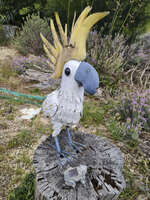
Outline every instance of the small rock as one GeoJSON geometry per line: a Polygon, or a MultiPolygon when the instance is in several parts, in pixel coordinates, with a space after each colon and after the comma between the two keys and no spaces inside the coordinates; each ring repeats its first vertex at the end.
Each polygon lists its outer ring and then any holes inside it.
{"type": "Polygon", "coordinates": [[[38,82],[48,81],[50,77],[51,74],[49,73],[47,73],[39,71],[33,69],[29,69],[24,72],[26,73],[22,75],[26,80],[31,81],[40,81],[38,82]]]}
{"type": "Polygon", "coordinates": [[[31,119],[36,116],[36,115],[40,113],[41,109],[42,108],[35,108],[37,109],[33,108],[25,108],[19,111],[23,114],[25,114],[21,116],[21,119],[27,119],[27,120],[31,119]]]}
{"type": "Polygon", "coordinates": [[[15,36],[16,32],[19,28],[19,27],[11,25],[2,25],[3,30],[6,37],[7,38],[11,38],[15,36]]]}
{"type": "Polygon", "coordinates": [[[136,200],[147,200],[147,197],[144,195],[142,194],[138,196],[136,200]]]}
{"type": "Polygon", "coordinates": [[[50,90],[54,90],[57,89],[60,85],[60,79],[57,79],[59,80],[49,78],[49,80],[46,80],[42,82],[36,83],[38,84],[34,84],[30,87],[35,88],[37,88],[41,90],[48,90],[46,89],[50,90]]]}
{"type": "Polygon", "coordinates": [[[98,98],[102,97],[103,92],[104,91],[100,88],[99,87],[94,95],[94,97],[98,98]]]}
{"type": "Polygon", "coordinates": [[[72,168],[73,167],[68,168],[64,173],[64,177],[65,183],[67,186],[71,186],[71,187],[75,188],[76,184],[76,182],[81,182],[84,186],[85,182],[85,176],[87,172],[87,166],[83,165],[80,165],[80,166],[72,168]]]}

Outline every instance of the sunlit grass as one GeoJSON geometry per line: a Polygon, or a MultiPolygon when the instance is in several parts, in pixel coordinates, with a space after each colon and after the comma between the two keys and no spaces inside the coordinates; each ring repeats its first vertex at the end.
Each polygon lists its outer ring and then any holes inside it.
{"type": "Polygon", "coordinates": [[[103,110],[99,110],[101,109],[96,105],[95,105],[90,102],[87,103],[86,101],[84,104],[83,113],[83,115],[81,119],[81,122],[84,126],[85,124],[92,125],[90,124],[95,125],[97,125],[102,121],[104,112],[103,110]]]}
{"type": "Polygon", "coordinates": [[[23,163],[26,167],[28,167],[32,165],[32,161],[31,160],[25,152],[23,152],[18,158],[16,162],[19,164],[19,163],[23,163]]]}
{"type": "Polygon", "coordinates": [[[4,61],[6,62],[2,61],[4,62],[0,62],[0,76],[1,80],[8,80],[10,77],[15,76],[16,78],[17,75],[14,71],[11,65],[11,63],[4,61]]]}
{"type": "Polygon", "coordinates": [[[16,148],[20,146],[28,147],[32,145],[35,141],[35,137],[34,135],[30,130],[22,129],[17,135],[8,142],[8,149],[16,148]]]}
{"type": "Polygon", "coordinates": [[[110,110],[111,112],[112,106],[113,105],[102,102],[99,102],[98,104],[98,102],[91,99],[90,101],[86,102],[84,102],[83,109],[83,113],[82,117],[80,121],[82,125],[86,125],[91,126],[89,125],[96,126],[97,126],[101,124],[105,124],[105,119],[107,115],[109,115],[110,110]]]}
{"type": "Polygon", "coordinates": [[[30,174],[26,174],[20,186],[17,187],[17,188],[10,192],[8,199],[9,200],[34,200],[34,185],[35,175],[32,173],[28,173],[30,174]]]}

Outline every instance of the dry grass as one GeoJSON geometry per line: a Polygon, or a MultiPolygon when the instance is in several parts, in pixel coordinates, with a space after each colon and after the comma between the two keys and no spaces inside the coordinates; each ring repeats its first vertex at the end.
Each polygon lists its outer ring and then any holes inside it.
{"type": "MultiPolygon", "coordinates": [[[[0,181],[0,185],[1,189],[0,195],[0,199],[3,200],[7,199],[8,193],[15,187],[19,185],[24,178],[24,174],[28,173],[33,171],[32,164],[33,157],[34,151],[37,145],[47,136],[52,132],[51,128],[47,120],[43,119],[41,115],[39,115],[35,118],[31,120],[20,120],[20,114],[19,110],[25,107],[30,107],[31,105],[18,104],[16,103],[11,104],[11,102],[7,100],[2,100],[4,101],[0,101],[0,106],[4,108],[0,115],[0,124],[5,124],[0,131],[0,181]],[[11,120],[9,116],[13,114],[13,120],[11,120]],[[10,106],[8,109],[8,104],[10,106]]],[[[145,134],[144,137],[139,140],[140,145],[132,143],[125,143],[124,141],[120,141],[117,137],[114,138],[110,133],[105,124],[100,119],[99,124],[90,124],[84,123],[83,118],[82,121],[76,129],[78,131],[82,131],[88,133],[96,134],[103,137],[110,141],[120,148],[125,161],[123,170],[127,185],[125,192],[121,194],[120,199],[123,200],[129,200],[127,199],[136,200],[139,195],[144,195],[146,199],[146,186],[148,189],[149,179],[149,171],[150,165],[149,154],[149,149],[144,148],[144,144],[150,139],[149,135],[145,134]]],[[[101,102],[100,106],[96,105],[96,107],[102,112],[106,104],[101,102]]],[[[94,101],[90,104],[92,109],[96,103],[98,102],[94,101]]],[[[96,113],[89,119],[95,121],[96,113]]],[[[109,119],[106,118],[109,113],[107,111],[104,115],[105,120],[109,119]]],[[[86,117],[85,122],[90,121],[86,117]]]]}
{"type": "MultiPolygon", "coordinates": [[[[40,115],[31,120],[20,120],[20,110],[25,107],[32,107],[28,104],[19,103],[6,99],[4,100],[0,100],[0,200],[6,200],[10,191],[14,188],[17,187],[24,178],[24,174],[33,171],[32,162],[34,151],[36,147],[44,137],[49,135],[52,131],[48,121],[40,115]]],[[[121,195],[119,199],[124,200],[144,200],[148,199],[148,193],[147,188],[150,188],[150,170],[150,145],[148,142],[150,141],[150,137],[148,133],[144,133],[139,139],[138,143],[131,142],[127,143],[123,141],[116,135],[113,134],[117,132],[117,126],[111,122],[112,113],[111,112],[113,106],[116,100],[109,98],[95,100],[87,97],[85,105],[84,116],[76,130],[82,131],[86,133],[90,133],[105,137],[105,138],[113,143],[121,149],[125,161],[123,170],[127,185],[126,190],[121,195]],[[108,122],[110,128],[108,130],[108,122]]],[[[26,93],[31,93],[25,87],[25,85],[20,78],[13,71],[8,63],[3,62],[0,66],[1,73],[0,74],[0,87],[4,86],[10,89],[15,88],[15,91],[20,91],[26,93]],[[4,66],[8,66],[7,70],[4,66]],[[12,87],[13,83],[16,85],[12,87]]]]}
{"type": "Polygon", "coordinates": [[[24,177],[24,174],[32,170],[32,162],[34,150],[40,142],[43,135],[48,135],[51,129],[49,124],[43,126],[40,120],[43,119],[38,117],[34,119],[29,121],[25,120],[20,120],[20,114],[22,114],[18,111],[24,107],[29,107],[32,105],[23,105],[16,103],[12,103],[6,100],[0,100],[0,106],[1,110],[0,117],[0,124],[2,124],[0,131],[0,189],[0,199],[3,200],[7,199],[8,194],[13,188],[17,186],[24,177]],[[13,113],[13,119],[9,118],[13,113]],[[11,108],[7,107],[11,106],[11,108]]]}
{"type": "Polygon", "coordinates": [[[5,62],[7,61],[11,61],[15,59],[16,57],[20,56],[20,55],[17,50],[16,50],[13,48],[4,47],[0,47],[0,61],[5,61],[5,62]]]}

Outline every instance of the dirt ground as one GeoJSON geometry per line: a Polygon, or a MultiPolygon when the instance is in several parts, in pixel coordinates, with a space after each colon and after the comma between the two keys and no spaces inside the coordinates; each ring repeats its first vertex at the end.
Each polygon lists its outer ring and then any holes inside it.
{"type": "Polygon", "coordinates": [[[13,48],[4,47],[0,47],[0,61],[7,61],[5,60],[10,61],[11,61],[15,59],[16,57],[20,56],[20,55],[17,50],[16,50],[13,48]]]}
{"type": "MultiPolygon", "coordinates": [[[[36,117],[30,120],[24,120],[20,118],[21,114],[20,110],[24,108],[39,108],[39,105],[32,105],[28,103],[15,102],[10,100],[6,98],[7,99],[0,99],[0,200],[6,200],[10,191],[18,185],[23,179],[25,174],[31,171],[33,171],[32,162],[34,151],[37,145],[46,137],[51,133],[51,128],[50,124],[48,120],[42,117],[42,114],[40,114],[36,117]]],[[[107,127],[103,123],[95,124],[94,126],[81,122],[77,128],[77,130],[82,131],[88,133],[97,134],[109,140],[122,150],[121,151],[124,159],[124,165],[123,172],[126,180],[127,186],[125,192],[121,195],[120,200],[148,200],[149,191],[150,185],[150,134],[148,133],[141,135],[138,144],[128,144],[118,140],[117,138],[112,137],[107,127]]],[[[14,89],[16,91],[20,91],[32,94],[32,91],[25,89],[25,84],[17,75],[12,78],[9,74],[9,82],[7,78],[1,77],[0,82],[0,87],[4,86],[8,89],[12,89],[12,80],[17,82],[14,89]]],[[[4,47],[0,47],[0,69],[4,62],[5,63],[10,62],[20,55],[15,49],[11,48],[4,47]]],[[[90,105],[94,106],[97,104],[99,109],[102,109],[102,106],[106,106],[109,102],[108,100],[107,104],[104,98],[92,100],[92,104],[90,105]]],[[[91,101],[87,96],[86,101],[91,101]]],[[[104,119],[102,117],[102,122],[104,119]]]]}

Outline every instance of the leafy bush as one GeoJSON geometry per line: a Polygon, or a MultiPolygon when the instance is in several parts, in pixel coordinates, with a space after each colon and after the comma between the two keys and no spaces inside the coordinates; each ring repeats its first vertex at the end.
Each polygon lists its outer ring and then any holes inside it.
{"type": "Polygon", "coordinates": [[[144,69],[145,66],[149,63],[150,63],[149,56],[150,58],[150,33],[145,33],[147,34],[144,34],[137,38],[136,42],[135,43],[131,45],[130,50],[131,52],[132,50],[132,53],[130,57],[129,58],[129,62],[128,60],[130,67],[133,65],[134,65],[138,66],[138,68],[144,69]]]}
{"type": "Polygon", "coordinates": [[[12,0],[8,1],[4,0],[0,0],[0,22],[1,20],[3,24],[8,24],[20,26],[23,21],[23,18],[27,16],[28,14],[37,13],[39,10],[39,6],[41,10],[46,2],[45,0],[28,0],[20,1],[12,0]]]}
{"type": "MultiPolygon", "coordinates": [[[[19,26],[22,22],[24,17],[25,17],[29,14],[31,14],[39,12],[41,17],[52,17],[55,11],[59,12],[60,16],[62,20],[63,24],[68,23],[70,28],[71,23],[73,19],[74,12],[76,11],[78,16],[83,9],[88,5],[94,7],[92,12],[103,11],[111,11],[110,15],[103,19],[100,23],[100,25],[104,25],[106,23],[110,25],[110,28],[106,27],[105,30],[105,34],[109,34],[110,29],[113,36],[117,33],[121,33],[125,35],[133,37],[138,32],[142,32],[145,27],[146,22],[149,21],[148,10],[148,5],[150,5],[149,0],[143,0],[145,1],[137,0],[132,1],[130,0],[82,0],[78,0],[74,1],[70,0],[62,0],[64,1],[56,0],[30,0],[18,1],[14,0],[8,1],[4,0],[0,0],[0,21],[3,21],[3,23],[11,24],[19,26]]],[[[97,26],[98,29],[101,26],[97,26]]]]}
{"type": "Polygon", "coordinates": [[[122,66],[125,64],[124,55],[127,48],[125,45],[125,41],[123,37],[119,35],[117,35],[113,40],[111,35],[108,35],[104,37],[102,37],[100,33],[98,33],[95,31],[94,31],[90,33],[90,36],[88,40],[88,52],[87,56],[89,61],[96,67],[97,71],[105,73],[107,73],[115,75],[119,72],[122,71],[122,66]]]}
{"type": "Polygon", "coordinates": [[[40,37],[40,33],[41,33],[49,40],[51,40],[51,34],[50,29],[48,23],[46,19],[41,19],[39,15],[32,14],[27,16],[21,31],[17,33],[17,35],[14,41],[14,43],[16,47],[19,51],[25,55],[29,53],[31,53],[35,55],[39,55],[43,53],[43,48],[42,41],[40,37]]]}
{"type": "Polygon", "coordinates": [[[105,26],[104,33],[108,35],[111,31],[111,34],[115,35],[116,34],[121,34],[131,37],[129,36],[134,37],[137,33],[142,32],[144,28],[145,30],[145,24],[147,20],[148,22],[148,12],[145,12],[145,7],[146,9],[149,3],[149,0],[143,0],[145,1],[137,0],[132,1],[130,0],[81,0],[72,1],[70,0],[62,0],[64,1],[56,0],[47,0],[46,4],[42,8],[39,12],[43,15],[41,16],[51,17],[55,11],[59,12],[61,18],[64,25],[67,22],[70,26],[73,19],[73,15],[76,10],[77,14],[77,17],[83,9],[88,5],[92,6],[93,7],[92,12],[106,11],[110,11],[110,15],[109,15],[101,21],[99,23],[96,27],[98,31],[100,27],[107,23],[107,26],[105,26]]]}
{"type": "MultiPolygon", "coordinates": [[[[125,35],[130,37],[134,39],[136,35],[144,31],[146,22],[149,21],[149,17],[150,17],[146,11],[145,13],[145,10],[149,4],[149,0],[143,0],[145,1],[137,0],[132,1],[130,0],[106,0],[105,3],[105,8],[106,8],[111,11],[110,15],[104,20],[108,22],[112,21],[110,29],[113,35],[116,33],[125,35]]],[[[97,2],[99,1],[97,0],[96,0],[97,2]]]]}
{"type": "Polygon", "coordinates": [[[139,92],[139,91],[127,94],[124,96],[123,96],[120,104],[118,107],[118,113],[119,111],[121,121],[123,121],[124,125],[124,129],[123,134],[127,136],[131,137],[135,139],[139,137],[138,136],[141,132],[143,130],[149,131],[150,129],[150,90],[148,89],[143,92],[139,92]]]}
{"type": "Polygon", "coordinates": [[[128,48],[125,44],[125,40],[123,36],[117,35],[113,40],[111,35],[108,35],[104,37],[103,38],[99,32],[93,31],[92,33],[91,31],[88,41],[88,45],[87,58],[88,62],[92,64],[95,67],[99,74],[102,86],[108,87],[109,89],[116,86],[119,80],[120,80],[124,65],[126,64],[125,54],[128,48]]]}
{"type": "Polygon", "coordinates": [[[0,25],[0,45],[6,45],[8,41],[8,40],[5,35],[1,24],[0,25]]]}
{"type": "Polygon", "coordinates": [[[32,173],[28,174],[27,174],[24,179],[21,185],[16,188],[12,191],[10,193],[8,199],[11,200],[33,200],[34,198],[34,181],[35,175],[32,173]]]}

